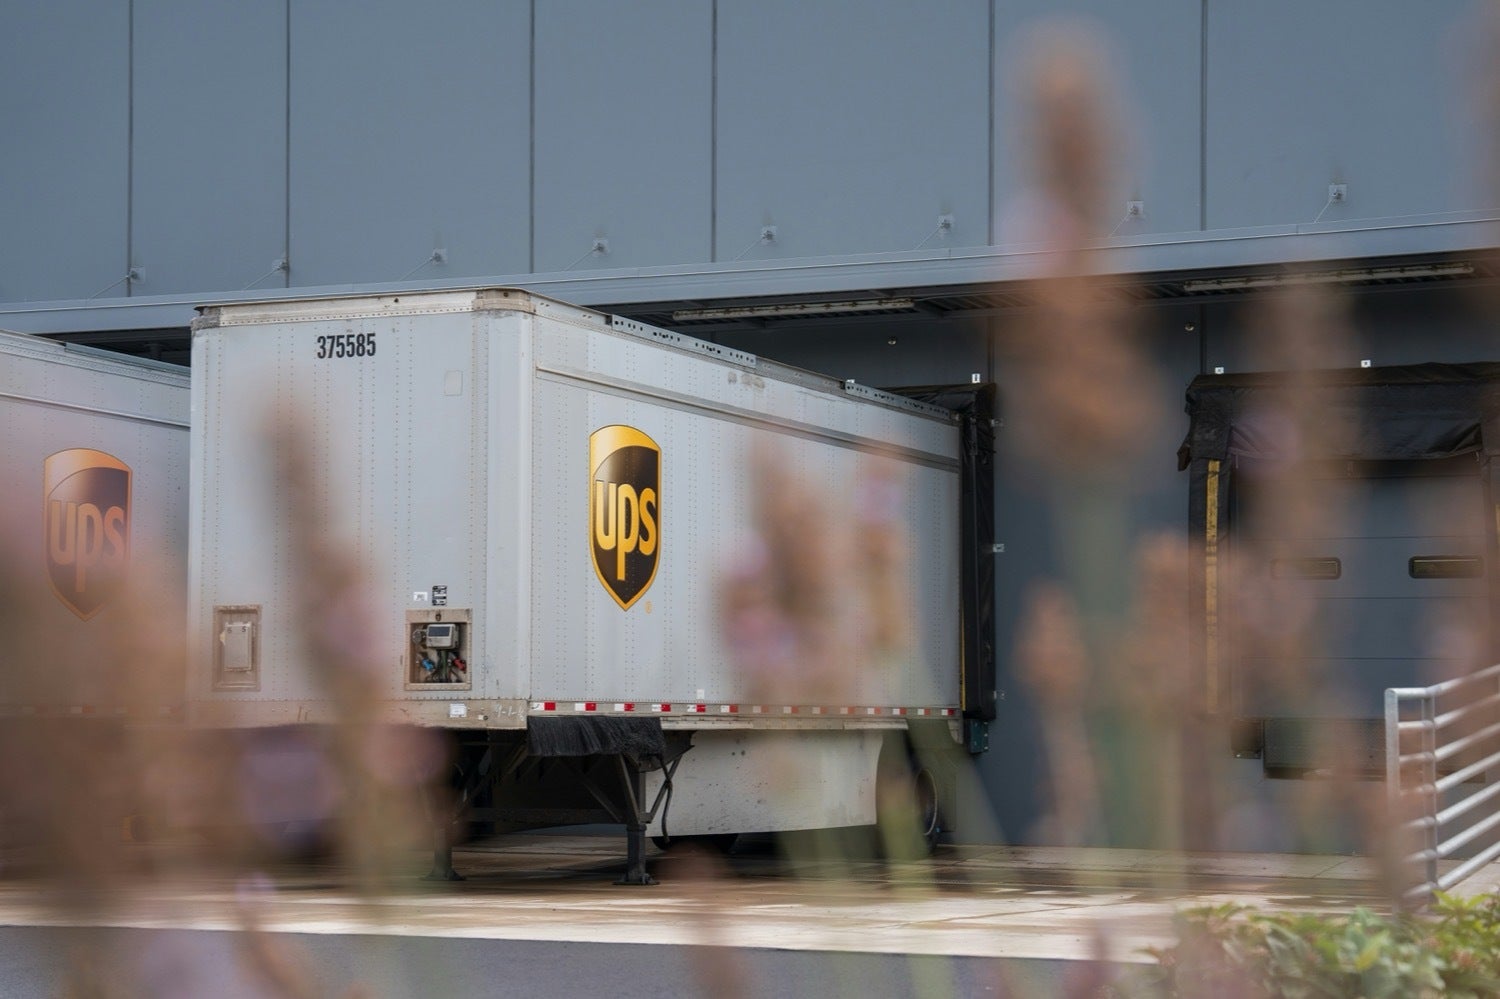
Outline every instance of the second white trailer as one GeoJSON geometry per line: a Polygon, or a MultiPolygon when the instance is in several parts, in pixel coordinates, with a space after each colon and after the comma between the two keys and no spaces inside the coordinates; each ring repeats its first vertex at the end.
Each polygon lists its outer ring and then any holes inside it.
{"type": "MultiPolygon", "coordinates": [[[[0,563],[17,631],[11,634],[12,659],[0,674],[0,717],[51,717],[159,722],[178,718],[182,706],[181,677],[146,683],[147,664],[127,659],[121,637],[143,618],[152,622],[148,631],[171,647],[184,624],[188,458],[188,371],[180,367],[16,333],[0,332],[0,563]]],[[[170,669],[181,657],[173,653],[149,668],[170,669]]]]}

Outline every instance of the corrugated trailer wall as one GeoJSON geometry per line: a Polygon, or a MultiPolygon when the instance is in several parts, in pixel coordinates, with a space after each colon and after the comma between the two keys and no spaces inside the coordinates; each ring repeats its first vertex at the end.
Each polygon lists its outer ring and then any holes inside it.
{"type": "MultiPolygon", "coordinates": [[[[10,576],[10,611],[26,614],[28,645],[36,635],[41,646],[16,655],[0,673],[0,713],[115,716],[128,708],[160,717],[160,709],[180,707],[180,683],[163,684],[171,699],[148,706],[136,702],[141,678],[128,672],[123,643],[115,641],[132,621],[149,620],[152,634],[171,636],[185,629],[183,592],[186,557],[188,442],[188,378],[185,369],[62,345],[28,336],[0,332],[0,539],[10,576]]],[[[162,665],[179,661],[173,654],[162,665]]]]}
{"type": "MultiPolygon", "coordinates": [[[[834,381],[520,293],[449,293],[216,308],[201,322],[196,341],[193,628],[200,663],[191,693],[207,719],[252,724],[325,719],[330,708],[299,636],[297,535],[288,517],[358,557],[371,582],[370,648],[378,658],[374,696],[404,720],[465,727],[518,727],[529,710],[618,712],[662,704],[678,720],[754,699],[757,683],[724,640],[723,583],[755,562],[780,502],[794,518],[817,512],[815,545],[833,539],[831,572],[856,584],[828,610],[826,654],[853,672],[825,688],[803,686],[802,703],[871,710],[956,708],[959,702],[959,435],[947,411],[891,397],[876,402],[834,381]],[[631,513],[613,505],[624,487],[604,489],[600,447],[609,434],[653,453],[651,479],[632,484],[631,513]],[[859,528],[884,523],[898,549],[896,605],[874,606],[859,528]],[[444,680],[424,674],[413,627],[461,623],[467,669],[444,680]],[[278,489],[274,451],[302,448],[326,489],[303,509],[290,509],[278,489]],[[227,667],[215,639],[226,622],[249,625],[255,636],[252,661],[227,667]],[[868,637],[882,614],[913,622],[899,644],[874,653],[868,637]],[[631,565],[649,555],[649,571],[627,586],[618,549],[629,544],[631,565]],[[273,416],[296,428],[292,438],[269,444],[273,416]]],[[[801,675],[834,663],[800,662],[801,675]]]]}
{"type": "MultiPolygon", "coordinates": [[[[911,652],[885,663],[860,662],[845,695],[860,705],[930,705],[956,703],[958,648],[958,478],[952,425],[859,400],[821,378],[806,377],[800,385],[772,366],[740,367],[685,351],[644,347],[639,339],[538,326],[534,335],[533,427],[535,616],[533,690],[536,696],[567,698],[586,691],[614,700],[741,702],[750,698],[755,680],[738,674],[723,638],[722,589],[764,555],[768,518],[826,515],[828,528],[888,517],[901,527],[901,606],[887,609],[914,623],[911,652]],[[597,428],[618,425],[639,429],[660,447],[662,567],[637,613],[624,613],[596,582],[560,567],[576,565],[581,527],[589,521],[589,495],[578,486],[582,442],[597,428]]],[[[869,646],[872,610],[864,604],[848,612],[829,608],[839,653],[858,659],[869,646]]],[[[854,602],[866,599],[856,550],[840,551],[836,541],[827,553],[854,602]]]]}

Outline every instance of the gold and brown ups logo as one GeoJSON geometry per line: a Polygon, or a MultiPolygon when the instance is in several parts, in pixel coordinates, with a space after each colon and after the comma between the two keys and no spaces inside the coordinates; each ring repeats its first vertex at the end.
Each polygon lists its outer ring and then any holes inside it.
{"type": "Polygon", "coordinates": [[[81,448],[57,452],[44,460],[44,520],[46,560],[51,585],[56,596],[80,618],[89,619],[102,607],[123,583],[129,555],[130,537],[131,467],[105,452],[81,448]]]}
{"type": "Polygon", "coordinates": [[[657,571],[660,543],[661,450],[655,442],[641,431],[620,424],[598,429],[590,435],[590,516],[593,565],[600,581],[622,609],[629,609],[650,586],[657,571]]]}

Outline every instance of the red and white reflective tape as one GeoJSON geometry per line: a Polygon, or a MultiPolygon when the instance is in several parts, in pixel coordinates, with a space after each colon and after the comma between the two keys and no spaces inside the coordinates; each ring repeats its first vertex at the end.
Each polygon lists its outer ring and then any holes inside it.
{"type": "MultiPolygon", "coordinates": [[[[606,713],[624,714],[646,712],[658,714],[672,713],[734,715],[745,713],[756,715],[780,714],[784,716],[801,715],[824,716],[828,715],[877,717],[936,716],[950,718],[960,715],[959,709],[948,707],[864,706],[786,705],[742,705],[735,703],[696,702],[676,705],[672,702],[611,702],[579,701],[575,702],[531,701],[530,708],[531,713],[547,713],[570,710],[575,713],[606,713]]],[[[88,706],[67,708],[70,714],[92,714],[96,710],[88,706]]],[[[20,709],[23,714],[37,713],[37,708],[29,706],[20,709]]],[[[43,712],[62,709],[40,708],[43,712]]]]}

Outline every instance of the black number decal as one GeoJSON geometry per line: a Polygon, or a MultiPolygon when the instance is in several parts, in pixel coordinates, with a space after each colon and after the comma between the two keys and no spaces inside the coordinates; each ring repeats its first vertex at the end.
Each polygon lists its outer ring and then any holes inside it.
{"type": "Polygon", "coordinates": [[[316,357],[320,359],[339,358],[373,357],[376,352],[376,333],[347,333],[338,335],[325,335],[316,337],[317,349],[316,357]]]}

